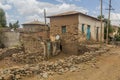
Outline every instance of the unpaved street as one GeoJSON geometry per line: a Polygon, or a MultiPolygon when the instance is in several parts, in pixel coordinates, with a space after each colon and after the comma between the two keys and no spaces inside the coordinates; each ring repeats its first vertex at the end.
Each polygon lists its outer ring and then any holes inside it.
{"type": "Polygon", "coordinates": [[[114,48],[112,47],[109,52],[102,55],[98,57],[97,57],[91,61],[85,63],[79,64],[80,69],[74,72],[68,72],[61,75],[55,74],[54,76],[50,76],[49,79],[40,79],[39,76],[40,75],[31,78],[25,79],[24,80],[120,80],[120,47],[116,47],[118,48],[114,47],[114,48]]]}

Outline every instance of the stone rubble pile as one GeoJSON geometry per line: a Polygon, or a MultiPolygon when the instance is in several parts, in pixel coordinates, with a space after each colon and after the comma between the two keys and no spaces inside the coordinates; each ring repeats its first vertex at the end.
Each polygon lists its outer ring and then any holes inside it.
{"type": "Polygon", "coordinates": [[[31,64],[40,62],[44,60],[44,59],[41,54],[42,53],[31,53],[27,54],[23,52],[15,54],[12,55],[12,59],[14,62],[18,62],[22,64],[31,64]]]}
{"type": "Polygon", "coordinates": [[[97,45],[96,47],[95,45],[91,46],[92,45],[79,44],[78,49],[78,54],[76,55],[80,55],[86,53],[84,52],[88,52],[93,51],[91,52],[99,50],[99,46],[97,45]]]}
{"type": "Polygon", "coordinates": [[[21,49],[23,48],[14,48],[8,49],[10,48],[3,48],[5,49],[0,49],[0,60],[2,60],[7,57],[11,57],[11,59],[15,62],[23,64],[31,64],[40,62],[44,60],[44,58],[42,56],[44,55],[40,53],[42,52],[38,53],[26,53],[21,49]]]}
{"type": "Polygon", "coordinates": [[[44,61],[40,63],[35,65],[35,64],[28,65],[30,64],[28,64],[22,67],[18,67],[14,68],[4,69],[0,70],[0,80],[19,80],[24,77],[34,75],[40,75],[40,77],[44,78],[48,78],[51,74],[51,76],[55,73],[57,73],[61,75],[62,74],[68,71],[73,72],[80,69],[79,68],[77,65],[78,64],[91,60],[92,58],[98,55],[100,55],[107,52],[110,49],[106,48],[102,48],[97,51],[87,52],[85,54],[78,56],[73,55],[73,56],[68,57],[64,59],[60,59],[54,62],[46,61],[44,61]]]}
{"type": "Polygon", "coordinates": [[[14,54],[21,53],[22,51],[22,49],[20,48],[3,48],[5,49],[0,49],[0,60],[2,60],[7,57],[10,57],[14,54]]]}
{"type": "Polygon", "coordinates": [[[83,54],[86,52],[92,51],[89,49],[91,48],[89,48],[84,45],[79,45],[78,49],[79,47],[78,52],[79,52],[78,55],[83,54]]]}

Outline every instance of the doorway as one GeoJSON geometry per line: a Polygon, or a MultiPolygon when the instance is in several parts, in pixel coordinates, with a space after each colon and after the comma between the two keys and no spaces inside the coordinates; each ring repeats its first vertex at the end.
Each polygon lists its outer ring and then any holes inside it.
{"type": "Polygon", "coordinates": [[[91,36],[90,25],[88,25],[87,28],[87,40],[90,40],[91,36]]]}
{"type": "Polygon", "coordinates": [[[96,34],[96,40],[99,41],[99,27],[97,27],[96,34]]]}
{"type": "Polygon", "coordinates": [[[60,51],[62,51],[62,45],[60,43],[60,51]]]}

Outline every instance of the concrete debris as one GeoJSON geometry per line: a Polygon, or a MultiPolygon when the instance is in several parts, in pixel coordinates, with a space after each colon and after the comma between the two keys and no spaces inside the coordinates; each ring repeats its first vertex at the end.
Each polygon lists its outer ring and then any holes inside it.
{"type": "MultiPolygon", "coordinates": [[[[33,75],[38,75],[36,74],[40,75],[40,77],[44,78],[48,78],[49,76],[55,74],[53,73],[57,73],[61,75],[62,74],[68,71],[73,72],[79,69],[80,68],[76,65],[78,64],[89,61],[90,60],[94,57],[98,55],[100,55],[107,52],[110,49],[106,48],[101,48],[97,51],[86,52],[85,54],[78,56],[73,55],[73,56],[68,57],[64,59],[60,59],[57,61],[53,62],[45,61],[40,62],[42,63],[36,64],[28,64],[22,67],[15,68],[11,68],[5,69],[0,70],[0,80],[19,80],[23,77],[33,75]]],[[[18,55],[20,56],[16,58],[21,58],[22,54],[20,55],[18,55]]],[[[36,58],[32,56],[31,59],[35,59],[36,58]]],[[[26,57],[28,56],[24,57],[24,58],[28,58],[26,57]]],[[[16,57],[16,55],[13,56],[16,57]]]]}

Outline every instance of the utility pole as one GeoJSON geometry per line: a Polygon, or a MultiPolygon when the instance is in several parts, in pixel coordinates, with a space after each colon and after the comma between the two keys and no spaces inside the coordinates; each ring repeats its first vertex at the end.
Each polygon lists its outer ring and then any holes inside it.
{"type": "MultiPolygon", "coordinates": [[[[49,41],[45,41],[43,40],[44,53],[44,56],[46,59],[49,58],[48,53],[48,48],[47,50],[48,44],[47,46],[48,42],[49,41]]],[[[44,9],[44,23],[45,21],[44,31],[46,31],[46,25],[47,27],[46,20],[46,9],[44,9]]]]}
{"type": "Polygon", "coordinates": [[[46,24],[46,9],[44,9],[44,16],[45,26],[46,24]]]}
{"type": "Polygon", "coordinates": [[[103,39],[102,30],[102,21],[103,23],[102,18],[103,17],[102,10],[103,10],[102,3],[103,3],[102,0],[100,0],[101,4],[101,12],[100,10],[101,14],[101,34],[100,38],[101,44],[102,46],[102,37],[103,39]]]}
{"type": "Polygon", "coordinates": [[[111,0],[109,0],[109,9],[106,9],[109,11],[108,15],[107,28],[106,40],[106,44],[108,44],[108,39],[109,33],[110,21],[110,16],[111,10],[113,10],[115,9],[112,9],[111,2],[111,0]]]}
{"type": "Polygon", "coordinates": [[[46,9],[44,9],[44,19],[45,25],[44,30],[46,30],[47,23],[45,22],[47,22],[46,17],[46,9]]]}

